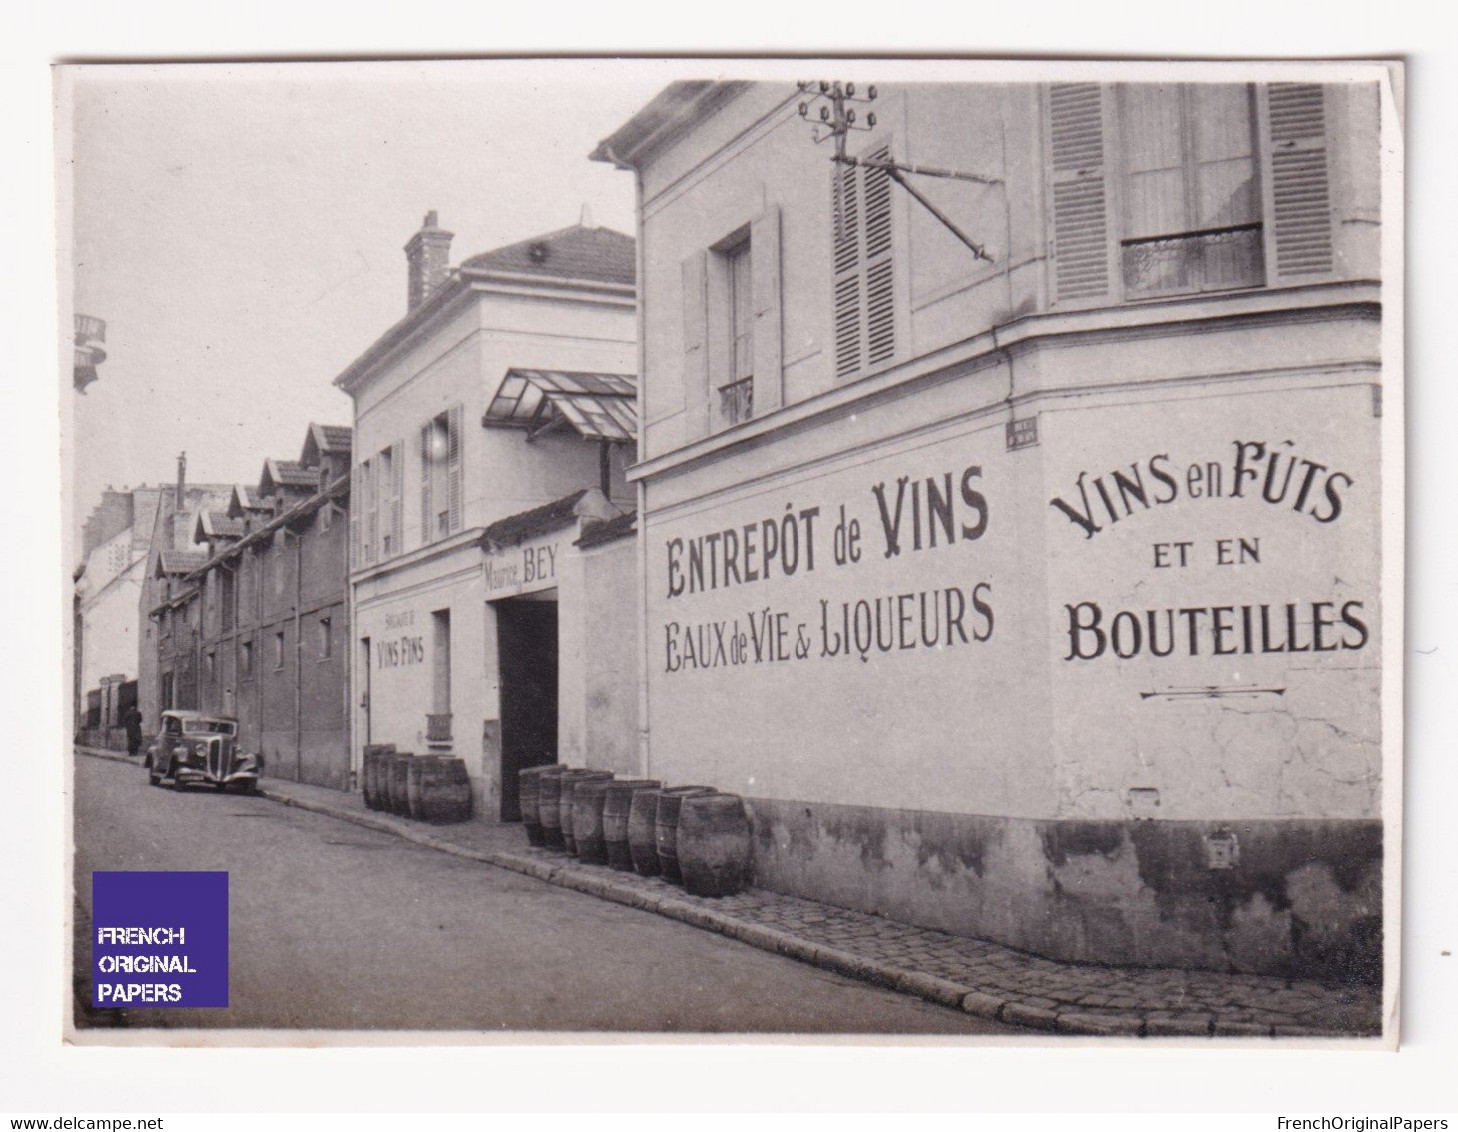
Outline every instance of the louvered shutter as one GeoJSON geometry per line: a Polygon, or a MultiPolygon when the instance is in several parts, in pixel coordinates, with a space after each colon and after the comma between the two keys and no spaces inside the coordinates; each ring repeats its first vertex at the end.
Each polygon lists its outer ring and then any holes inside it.
{"type": "Polygon", "coordinates": [[[398,441],[392,446],[391,463],[392,478],[391,493],[391,512],[390,521],[392,550],[396,554],[403,552],[403,479],[404,441],[398,441]]]}
{"type": "MultiPolygon", "coordinates": [[[[836,378],[844,378],[893,359],[895,352],[894,277],[890,177],[885,170],[858,166],[837,166],[832,184],[833,260],[833,312],[836,378]]],[[[865,155],[870,160],[890,161],[890,148],[883,146],[865,155]]]]}
{"type": "Polygon", "coordinates": [[[356,466],[351,477],[351,492],[352,498],[349,517],[349,558],[351,570],[358,569],[360,562],[360,524],[356,506],[352,505],[359,497],[358,486],[361,481],[360,467],[356,466]]]}
{"type": "Polygon", "coordinates": [[[463,406],[457,405],[450,408],[448,415],[448,435],[447,442],[448,474],[447,478],[448,492],[448,523],[450,532],[454,533],[461,528],[462,518],[462,485],[461,426],[463,406]]]}
{"type": "Polygon", "coordinates": [[[378,543],[378,517],[377,476],[373,461],[365,461],[362,466],[366,504],[366,524],[364,546],[364,563],[369,564],[376,562],[378,543]]]}
{"type": "Polygon", "coordinates": [[[420,515],[420,542],[422,546],[427,545],[434,541],[435,526],[432,511],[432,485],[433,463],[432,456],[433,422],[429,422],[421,428],[420,441],[421,506],[420,515]]]}
{"type": "Polygon", "coordinates": [[[780,215],[778,207],[770,207],[751,224],[750,247],[754,317],[754,392],[753,401],[755,416],[778,409],[783,404],[782,308],[780,249],[780,215]]]}
{"type": "Polygon", "coordinates": [[[1053,274],[1055,301],[1063,302],[1105,297],[1110,288],[1108,212],[1103,90],[1095,83],[1052,84],[1049,89],[1049,156],[1053,274]]]}
{"type": "MultiPolygon", "coordinates": [[[[895,352],[893,286],[891,195],[891,178],[884,169],[859,169],[863,194],[865,285],[865,328],[867,365],[874,366],[891,360],[895,352]]],[[[874,160],[891,161],[889,149],[883,147],[868,155],[874,160]]]]}
{"type": "Polygon", "coordinates": [[[1329,177],[1325,131],[1324,89],[1319,84],[1273,83],[1267,90],[1267,111],[1269,127],[1272,230],[1270,245],[1274,252],[1275,276],[1281,280],[1330,273],[1334,268],[1329,177]]]}
{"type": "Polygon", "coordinates": [[[684,260],[681,265],[683,346],[684,350],[683,368],[684,424],[685,440],[695,440],[707,434],[709,423],[709,375],[707,269],[709,253],[701,249],[684,260]]]}

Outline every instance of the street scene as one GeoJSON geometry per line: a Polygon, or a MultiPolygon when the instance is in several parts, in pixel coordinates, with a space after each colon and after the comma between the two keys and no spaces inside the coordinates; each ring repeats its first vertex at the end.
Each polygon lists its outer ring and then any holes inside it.
{"type": "MultiPolygon", "coordinates": [[[[807,966],[689,926],[438,852],[334,819],[251,797],[149,790],[140,769],[82,757],[77,761],[77,890],[84,933],[91,869],[216,869],[229,871],[232,906],[231,1003],[227,1010],[132,1009],[121,1020],[94,1014],[98,1026],[508,1031],[631,1031],[721,1034],[754,1032],[967,1034],[1016,1033],[1012,1028],[807,966]]],[[[78,1006],[90,996],[84,978],[78,1006]]]]}
{"type": "Polygon", "coordinates": [[[1387,354],[1391,83],[1384,67],[1013,69],[882,63],[877,74],[612,80],[599,69],[517,61],[442,67],[427,80],[384,64],[66,67],[61,101],[74,221],[74,361],[65,438],[71,476],[75,1030],[93,1043],[118,1030],[332,1031],[870,1035],[1394,1042],[1397,944],[1390,864],[1402,832],[1383,805],[1397,778],[1398,606],[1383,541],[1401,537],[1401,484],[1387,461],[1402,424],[1402,376],[1387,354]],[[140,874],[225,873],[228,1006],[189,1005],[186,979],[126,1007],[99,1001],[97,892],[140,874]]]}

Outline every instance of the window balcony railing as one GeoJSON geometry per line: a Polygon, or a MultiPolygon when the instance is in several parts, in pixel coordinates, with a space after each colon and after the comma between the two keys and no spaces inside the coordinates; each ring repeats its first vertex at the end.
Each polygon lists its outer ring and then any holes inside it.
{"type": "Polygon", "coordinates": [[[426,714],[426,741],[430,743],[447,743],[452,741],[452,713],[443,713],[443,714],[426,714]]]}
{"type": "Polygon", "coordinates": [[[753,377],[749,376],[723,385],[718,388],[720,399],[720,415],[726,426],[731,426],[750,420],[753,414],[753,377]]]}

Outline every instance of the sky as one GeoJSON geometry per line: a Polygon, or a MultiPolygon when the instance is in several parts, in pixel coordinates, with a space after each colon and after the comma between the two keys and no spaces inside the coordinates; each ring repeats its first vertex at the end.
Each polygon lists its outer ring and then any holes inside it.
{"type": "Polygon", "coordinates": [[[633,175],[587,159],[594,146],[654,96],[671,77],[602,61],[564,63],[481,62],[78,66],[66,69],[69,88],[73,245],[61,250],[62,266],[72,265],[75,309],[107,321],[106,359],[85,394],[73,397],[73,533],[105,489],[175,480],[177,455],[186,450],[188,482],[256,482],[265,457],[297,458],[309,422],[350,424],[351,400],[332,386],[333,378],[405,313],[406,264],[402,248],[430,209],[454,236],[451,261],[579,222],[587,205],[592,223],[633,233],[633,175]]]}

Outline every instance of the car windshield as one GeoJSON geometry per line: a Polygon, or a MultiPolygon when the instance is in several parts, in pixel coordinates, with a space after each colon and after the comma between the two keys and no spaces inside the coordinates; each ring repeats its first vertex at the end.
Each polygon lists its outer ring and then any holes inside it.
{"type": "Polygon", "coordinates": [[[183,733],[192,734],[220,734],[232,736],[236,734],[236,724],[229,721],[200,719],[184,721],[183,733]]]}

